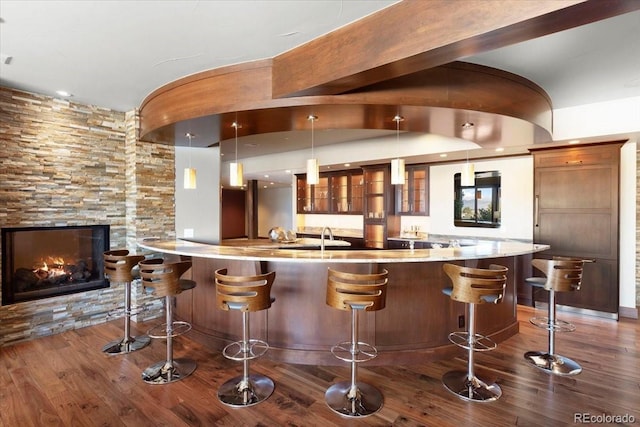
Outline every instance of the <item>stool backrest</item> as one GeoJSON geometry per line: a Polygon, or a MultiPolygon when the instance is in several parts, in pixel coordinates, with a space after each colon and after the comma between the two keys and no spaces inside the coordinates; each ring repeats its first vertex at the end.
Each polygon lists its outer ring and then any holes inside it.
{"type": "Polygon", "coordinates": [[[165,296],[176,295],[182,292],[182,288],[180,284],[180,278],[185,272],[191,268],[191,261],[170,262],[166,262],[161,258],[154,258],[145,260],[139,262],[140,273],[143,285],[146,289],[148,287],[154,289],[153,293],[157,296],[165,296]]]}
{"type": "Polygon", "coordinates": [[[584,261],[580,259],[532,259],[532,266],[540,271],[546,276],[545,289],[560,292],[576,291],[580,289],[584,261]]]}
{"type": "Polygon", "coordinates": [[[490,265],[489,269],[465,267],[453,264],[444,264],[443,268],[445,272],[450,278],[453,285],[453,289],[451,293],[451,299],[461,302],[473,304],[480,304],[489,301],[497,304],[501,302],[503,298],[506,285],[508,268],[497,265],[490,265]]]}
{"type": "Polygon", "coordinates": [[[362,309],[366,311],[372,311],[384,309],[386,301],[386,289],[388,281],[388,271],[384,270],[380,273],[362,274],[341,272],[328,268],[328,274],[326,300],[326,304],[334,308],[343,310],[362,309]]]}
{"type": "Polygon", "coordinates": [[[227,275],[227,269],[219,269],[214,272],[216,288],[216,296],[217,306],[223,310],[237,310],[251,312],[267,309],[271,307],[272,300],[270,294],[271,289],[274,282],[276,273],[274,272],[250,276],[233,276],[227,275]]]}
{"type": "Polygon", "coordinates": [[[125,249],[113,250],[104,252],[104,267],[105,275],[111,283],[122,283],[131,282],[133,278],[132,268],[145,258],[143,255],[129,255],[129,251],[125,249]]]}

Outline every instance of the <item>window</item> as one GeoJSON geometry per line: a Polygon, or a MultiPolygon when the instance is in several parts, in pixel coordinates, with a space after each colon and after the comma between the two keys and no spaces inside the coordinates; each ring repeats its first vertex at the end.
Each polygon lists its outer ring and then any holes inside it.
{"type": "Polygon", "coordinates": [[[500,213],[501,207],[500,203],[501,183],[500,173],[497,171],[475,172],[475,186],[461,186],[461,174],[457,172],[454,176],[454,225],[460,227],[483,227],[496,228],[500,227],[500,221],[501,217],[500,213]]]}

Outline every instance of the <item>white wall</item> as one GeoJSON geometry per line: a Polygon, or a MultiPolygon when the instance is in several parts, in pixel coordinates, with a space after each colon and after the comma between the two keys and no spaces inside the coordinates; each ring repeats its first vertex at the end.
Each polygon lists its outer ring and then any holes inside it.
{"type": "Polygon", "coordinates": [[[620,293],[619,306],[635,309],[636,305],[636,285],[635,281],[636,259],[636,174],[636,158],[637,142],[627,142],[621,149],[620,182],[620,203],[619,207],[620,245],[619,249],[620,269],[619,273],[620,293]]]}
{"type": "Polygon", "coordinates": [[[279,187],[277,188],[258,189],[258,237],[268,237],[268,233],[271,228],[278,226],[285,228],[287,230],[295,230],[292,202],[292,197],[293,187],[279,187]]]}
{"type": "Polygon", "coordinates": [[[220,243],[221,206],[220,197],[220,156],[219,147],[201,148],[176,147],[175,162],[176,167],[175,210],[176,237],[186,237],[205,242],[220,243]],[[183,188],[183,169],[189,165],[189,160],[197,172],[197,188],[188,190],[183,188]],[[190,235],[189,230],[194,234],[190,235]]]}
{"type": "Polygon", "coordinates": [[[430,166],[430,223],[428,232],[447,235],[503,238],[527,240],[533,240],[533,156],[518,157],[492,160],[474,161],[476,172],[498,170],[501,175],[501,216],[502,222],[500,228],[488,228],[454,227],[454,174],[461,171],[463,163],[456,163],[430,166]]]}

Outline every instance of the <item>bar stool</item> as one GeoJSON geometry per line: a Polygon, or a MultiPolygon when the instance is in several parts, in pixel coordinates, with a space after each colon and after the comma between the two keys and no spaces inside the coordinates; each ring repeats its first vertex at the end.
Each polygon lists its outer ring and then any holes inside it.
{"type": "Polygon", "coordinates": [[[173,320],[173,304],[176,295],[186,290],[192,289],[197,285],[193,280],[179,279],[191,266],[191,261],[171,262],[166,262],[161,258],[154,258],[138,262],[143,285],[147,288],[153,288],[153,295],[165,298],[166,323],[157,326],[147,331],[150,337],[156,339],[166,339],[166,360],[155,363],[145,369],[142,374],[142,379],[148,384],[166,384],[180,380],[191,374],[196,369],[196,362],[186,358],[173,359],[173,338],[188,332],[192,326],[187,322],[173,320]]]}
{"type": "Polygon", "coordinates": [[[132,269],[145,257],[141,255],[129,255],[129,251],[125,249],[115,250],[103,252],[105,275],[110,283],[123,283],[125,287],[124,318],[124,336],[122,339],[114,340],[103,346],[102,351],[107,354],[112,355],[127,353],[138,350],[147,346],[150,342],[150,338],[146,335],[135,337],[130,336],[130,322],[132,314],[131,303],[131,283],[134,279],[132,269]]]}
{"type": "Polygon", "coordinates": [[[475,305],[487,303],[498,304],[503,300],[507,277],[508,268],[498,265],[490,265],[488,269],[464,267],[452,264],[444,264],[443,268],[454,286],[443,289],[443,293],[449,296],[452,300],[466,303],[468,308],[468,329],[464,332],[453,332],[449,334],[449,340],[454,344],[467,350],[468,356],[468,365],[466,371],[456,370],[445,373],[442,378],[443,384],[448,390],[464,400],[487,402],[497,400],[502,394],[500,387],[494,383],[490,384],[476,376],[474,370],[474,351],[489,351],[496,348],[496,343],[488,337],[476,333],[475,305]]]}
{"type": "Polygon", "coordinates": [[[331,349],[332,354],[339,359],[351,363],[351,380],[338,382],[330,386],[325,392],[325,400],[330,409],[341,415],[349,417],[362,417],[371,415],[380,410],[383,405],[383,395],[378,389],[371,385],[357,380],[357,364],[377,357],[377,350],[373,345],[358,341],[358,316],[361,311],[376,311],[384,308],[386,301],[387,271],[369,274],[361,274],[341,272],[328,268],[328,276],[326,298],[326,304],[334,308],[341,310],[351,311],[351,340],[334,345],[331,349]]]}
{"type": "Polygon", "coordinates": [[[551,260],[543,259],[532,259],[532,266],[543,273],[547,277],[536,277],[526,278],[525,282],[533,286],[545,289],[549,292],[548,317],[534,317],[529,320],[533,325],[548,330],[548,351],[530,351],[525,353],[524,357],[532,365],[548,373],[562,376],[578,374],[583,370],[578,363],[568,358],[555,354],[555,332],[570,332],[575,330],[575,326],[569,322],[556,318],[556,312],[555,293],[575,291],[580,290],[584,261],[580,259],[560,258],[555,258],[551,260]]]}
{"type": "Polygon", "coordinates": [[[243,374],[227,381],[218,389],[218,399],[224,404],[234,407],[248,407],[266,400],[273,392],[275,387],[273,380],[263,375],[257,374],[250,374],[249,367],[250,360],[260,357],[268,350],[269,346],[266,341],[250,338],[250,318],[249,313],[270,308],[274,300],[270,295],[271,288],[275,278],[276,272],[267,273],[251,276],[233,276],[227,275],[227,269],[219,269],[215,271],[216,299],[218,308],[227,311],[242,311],[242,340],[230,343],[223,350],[223,355],[228,359],[243,362],[243,374]]]}

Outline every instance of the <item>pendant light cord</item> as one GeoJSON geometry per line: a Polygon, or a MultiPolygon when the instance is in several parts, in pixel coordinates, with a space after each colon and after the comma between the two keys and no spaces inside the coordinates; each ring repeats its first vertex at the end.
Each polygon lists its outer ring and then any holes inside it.
{"type": "Polygon", "coordinates": [[[316,117],[312,115],[308,117],[311,122],[311,146],[312,152],[311,157],[314,158],[314,122],[316,118],[316,117]]]}
{"type": "Polygon", "coordinates": [[[189,169],[193,168],[192,167],[191,158],[192,139],[192,135],[191,133],[187,133],[187,136],[189,140],[189,169]]]}
{"type": "Polygon", "coordinates": [[[238,163],[238,125],[237,121],[233,123],[233,124],[235,131],[235,162],[238,163]]]}

